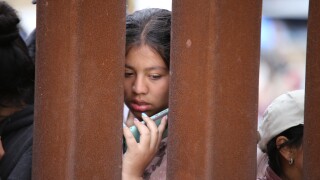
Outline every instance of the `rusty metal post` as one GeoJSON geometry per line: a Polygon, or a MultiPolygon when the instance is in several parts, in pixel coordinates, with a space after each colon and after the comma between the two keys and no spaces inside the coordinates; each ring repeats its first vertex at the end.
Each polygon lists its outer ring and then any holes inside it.
{"type": "Polygon", "coordinates": [[[320,136],[320,123],[319,119],[320,115],[320,81],[319,77],[320,71],[320,20],[320,14],[319,10],[320,6],[320,2],[316,0],[310,0],[309,3],[308,31],[307,40],[306,82],[306,86],[305,89],[306,93],[305,98],[305,117],[303,151],[304,151],[303,164],[304,179],[310,180],[314,179],[318,179],[320,176],[320,171],[317,169],[320,165],[320,158],[319,154],[320,150],[320,146],[319,142],[320,136]]]}
{"type": "Polygon", "coordinates": [[[33,179],[69,179],[121,179],[122,141],[122,120],[123,98],[123,77],[125,37],[125,1],[112,0],[104,1],[92,1],[74,0],[70,1],[60,0],[42,0],[37,2],[37,49],[36,72],[36,105],[33,155],[33,179]]]}
{"type": "Polygon", "coordinates": [[[258,107],[258,85],[260,50],[260,34],[262,1],[244,0],[240,2],[236,0],[202,0],[198,1],[188,0],[174,0],[173,4],[171,66],[172,75],[170,91],[170,109],[169,120],[168,179],[213,179],[217,180],[234,179],[256,179],[257,111],[258,107]]]}

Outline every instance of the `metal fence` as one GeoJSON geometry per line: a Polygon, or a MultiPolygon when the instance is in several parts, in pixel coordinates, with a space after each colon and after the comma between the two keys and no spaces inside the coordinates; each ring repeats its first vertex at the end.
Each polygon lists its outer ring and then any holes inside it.
{"type": "MultiPolygon", "coordinates": [[[[240,1],[232,0],[174,0],[172,11],[172,36],[170,98],[168,160],[167,179],[256,179],[256,157],[259,61],[260,55],[260,34],[262,1],[244,0],[240,1]]],[[[92,1],[74,0],[70,1],[56,0],[42,0],[37,3],[37,42],[35,124],[33,170],[33,179],[121,179],[122,140],[123,76],[125,40],[125,1],[92,1]]],[[[320,149],[319,137],[320,97],[319,59],[320,45],[319,32],[320,6],[319,1],[310,0],[307,61],[305,137],[304,142],[304,179],[317,179],[320,173],[317,169],[320,163],[318,153],[320,149]]]]}

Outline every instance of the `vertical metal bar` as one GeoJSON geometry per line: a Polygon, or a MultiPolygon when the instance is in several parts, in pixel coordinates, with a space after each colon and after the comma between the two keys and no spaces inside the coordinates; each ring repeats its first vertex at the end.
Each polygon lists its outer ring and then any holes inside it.
{"type": "Polygon", "coordinates": [[[313,179],[318,179],[320,176],[320,171],[316,168],[320,166],[320,159],[319,155],[320,147],[319,141],[320,137],[320,130],[319,132],[320,124],[319,120],[320,114],[320,81],[319,77],[320,71],[320,20],[320,14],[319,10],[320,6],[320,2],[316,0],[310,0],[309,3],[308,31],[307,40],[307,55],[306,68],[305,107],[304,143],[303,148],[304,153],[303,162],[303,169],[304,179],[312,180],[313,179]]]}
{"type": "Polygon", "coordinates": [[[125,1],[110,0],[106,1],[92,1],[74,0],[70,1],[58,0],[43,0],[37,2],[37,45],[36,80],[36,104],[34,142],[33,173],[33,179],[121,179],[122,141],[122,120],[123,98],[123,81],[125,22],[125,1]]]}
{"type": "Polygon", "coordinates": [[[260,34],[262,1],[244,0],[240,2],[236,0],[202,0],[198,1],[188,0],[174,0],[173,5],[171,63],[172,77],[170,91],[170,97],[168,167],[168,179],[233,179],[237,178],[244,179],[256,179],[256,145],[258,97],[258,85],[260,50],[260,34]]]}

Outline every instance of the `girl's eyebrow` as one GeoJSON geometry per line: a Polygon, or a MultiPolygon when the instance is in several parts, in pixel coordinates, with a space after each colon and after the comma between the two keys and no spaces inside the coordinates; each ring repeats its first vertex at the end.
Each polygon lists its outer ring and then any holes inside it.
{"type": "Polygon", "coordinates": [[[127,68],[134,69],[132,66],[125,64],[125,68],[127,68]]]}
{"type": "Polygon", "coordinates": [[[158,69],[167,71],[166,70],[168,69],[166,67],[158,66],[152,66],[154,67],[150,67],[146,68],[146,71],[157,70],[158,69]]]}
{"type": "MultiPolygon", "coordinates": [[[[149,67],[144,70],[146,71],[157,70],[158,69],[167,71],[168,70],[167,67],[157,66],[151,66],[153,67],[149,67]]],[[[125,68],[134,69],[136,69],[134,67],[127,64],[125,64],[125,68]]]]}

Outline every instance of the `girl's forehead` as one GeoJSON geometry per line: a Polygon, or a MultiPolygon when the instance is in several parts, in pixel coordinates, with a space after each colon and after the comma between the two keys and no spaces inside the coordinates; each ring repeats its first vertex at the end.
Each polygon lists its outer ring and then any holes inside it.
{"type": "Polygon", "coordinates": [[[153,49],[150,47],[146,45],[141,45],[143,46],[132,47],[127,53],[125,61],[126,65],[134,66],[136,65],[155,66],[153,65],[160,66],[166,66],[164,61],[160,55],[153,49]]]}
{"type": "Polygon", "coordinates": [[[158,52],[154,49],[148,45],[144,44],[142,45],[140,45],[131,47],[126,56],[128,56],[130,54],[138,54],[144,56],[152,55],[159,56],[160,56],[158,52]]]}

